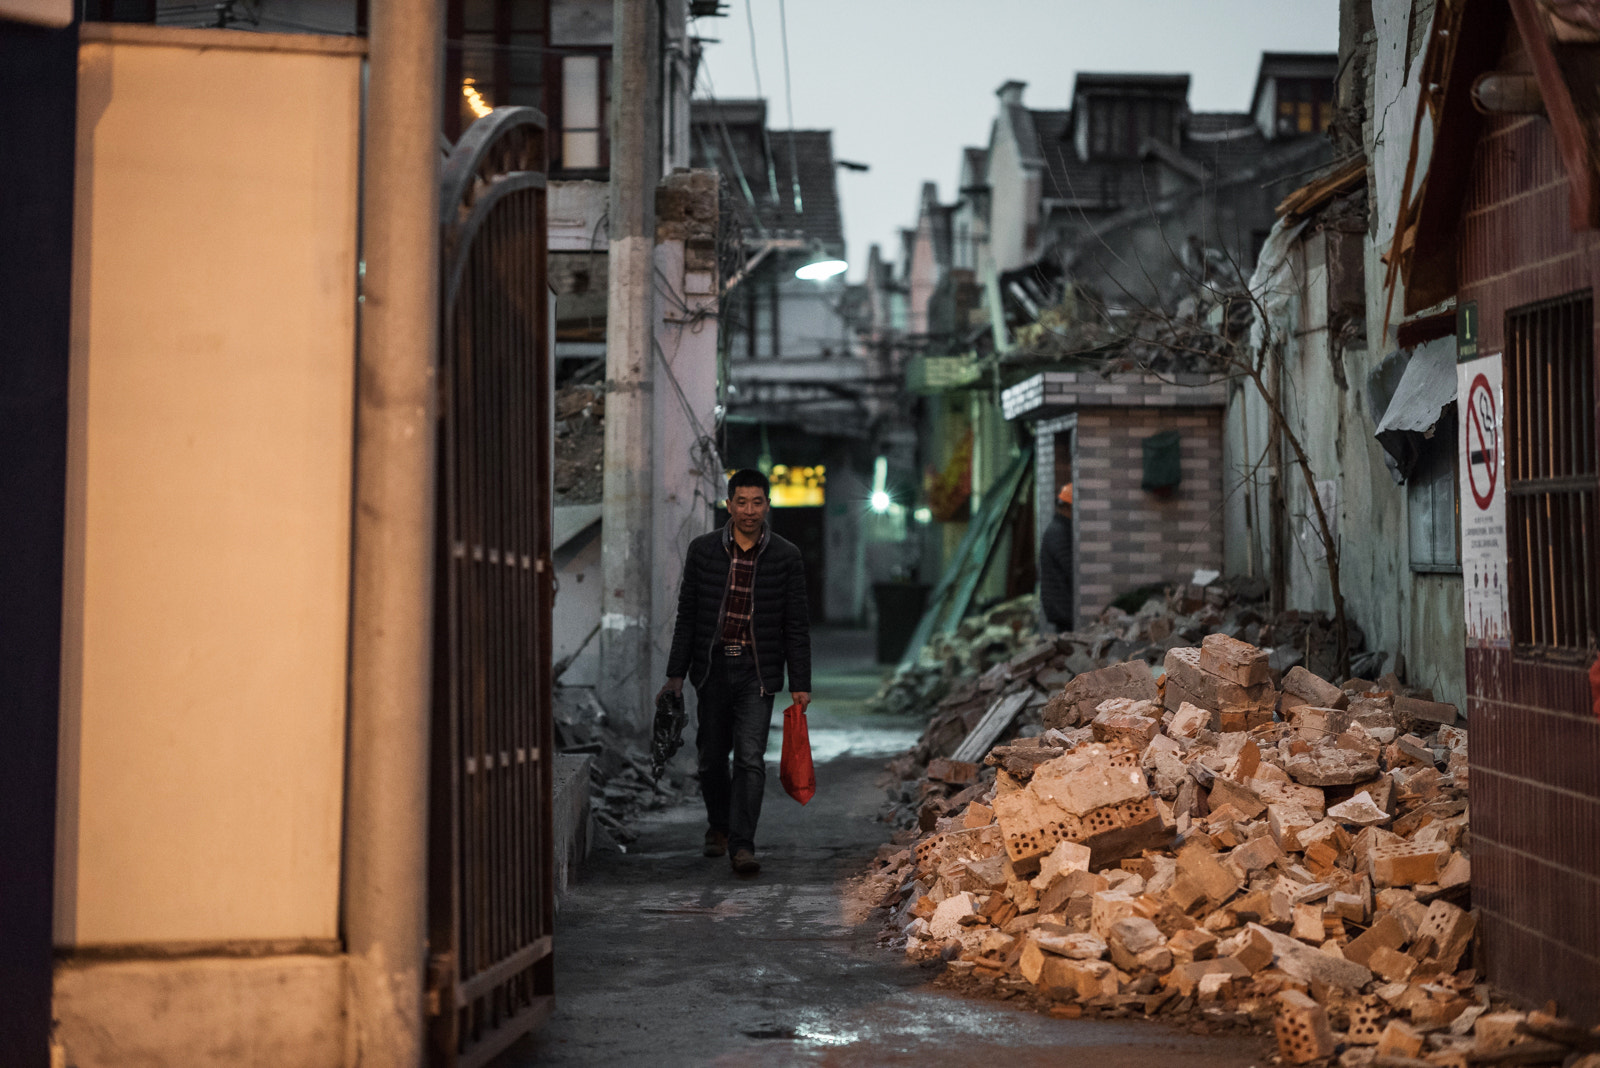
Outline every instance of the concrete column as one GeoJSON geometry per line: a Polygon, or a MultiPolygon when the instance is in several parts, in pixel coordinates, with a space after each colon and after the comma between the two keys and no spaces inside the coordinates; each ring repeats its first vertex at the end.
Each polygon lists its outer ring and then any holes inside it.
{"type": "Polygon", "coordinates": [[[348,770],[344,852],[343,927],[351,977],[350,1030],[353,1063],[391,1068],[423,1064],[434,505],[438,258],[438,152],[443,21],[441,0],[394,0],[372,6],[363,178],[364,277],[358,386],[348,770]]]}
{"type": "Polygon", "coordinates": [[[599,699],[617,723],[643,733],[651,723],[653,694],[662,682],[651,671],[650,628],[653,606],[653,379],[655,192],[660,172],[660,30],[656,0],[614,0],[614,25],[609,228],[606,409],[602,527],[602,581],[599,699]]]}
{"type": "Polygon", "coordinates": [[[715,316],[719,288],[715,248],[718,213],[718,176],[716,171],[700,170],[675,173],[664,180],[657,199],[658,213],[655,255],[659,318],[654,329],[660,350],[655,369],[658,384],[654,394],[654,444],[656,494],[653,519],[655,553],[653,639],[651,679],[664,679],[675,620],[676,598],[688,542],[711,528],[713,504],[725,493],[719,459],[709,438],[714,435],[718,369],[718,321],[715,316]]]}

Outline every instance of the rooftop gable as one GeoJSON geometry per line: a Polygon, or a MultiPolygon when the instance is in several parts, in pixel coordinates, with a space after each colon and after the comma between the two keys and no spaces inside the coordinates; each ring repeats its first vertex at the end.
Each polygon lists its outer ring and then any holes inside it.
{"type": "Polygon", "coordinates": [[[765,129],[766,102],[762,100],[694,100],[691,109],[693,166],[714,168],[722,172],[732,190],[742,223],[749,229],[800,235],[822,244],[830,253],[844,254],[843,230],[830,130],[769,130],[765,129]],[[740,177],[750,190],[751,200],[745,198],[740,177]],[[794,175],[798,174],[799,206],[796,202],[794,175]],[[729,141],[735,154],[729,159],[729,141]]]}
{"type": "Polygon", "coordinates": [[[1338,53],[1263,52],[1257,78],[1251,99],[1249,111],[1253,115],[1257,110],[1268,81],[1278,78],[1313,79],[1325,80],[1330,83],[1337,77],[1339,69],[1338,53]]]}

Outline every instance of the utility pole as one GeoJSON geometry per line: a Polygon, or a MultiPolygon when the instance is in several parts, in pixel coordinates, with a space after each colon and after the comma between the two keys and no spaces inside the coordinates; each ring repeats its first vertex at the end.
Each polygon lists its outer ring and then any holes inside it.
{"type": "Polygon", "coordinates": [[[599,690],[600,702],[615,719],[642,734],[649,727],[654,690],[660,685],[650,671],[654,532],[653,381],[655,194],[661,174],[660,28],[657,0],[614,0],[613,68],[609,224],[606,405],[602,521],[602,579],[599,690]]]}
{"type": "Polygon", "coordinates": [[[392,0],[372,6],[363,177],[363,281],[359,354],[349,715],[343,881],[343,928],[351,980],[349,1016],[356,1061],[385,1068],[419,1068],[423,1061],[431,682],[439,230],[439,140],[443,10],[442,0],[392,0]]]}

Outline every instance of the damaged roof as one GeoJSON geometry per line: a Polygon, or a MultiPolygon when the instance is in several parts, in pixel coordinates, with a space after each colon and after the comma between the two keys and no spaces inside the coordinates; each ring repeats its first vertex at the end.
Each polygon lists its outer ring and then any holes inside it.
{"type": "Polygon", "coordinates": [[[1472,99],[1475,80],[1505,63],[1508,37],[1513,29],[1523,48],[1510,62],[1531,69],[1564,166],[1573,230],[1600,227],[1600,71],[1594,61],[1594,44],[1600,37],[1600,5],[1590,0],[1457,0],[1441,4],[1423,67],[1423,83],[1436,87],[1427,100],[1434,127],[1432,158],[1449,165],[1432,165],[1412,205],[1403,205],[1395,238],[1407,252],[1400,260],[1405,282],[1404,311],[1409,315],[1455,295],[1457,287],[1457,234],[1463,202],[1470,187],[1472,158],[1485,120],[1472,99]]]}
{"type": "Polygon", "coordinates": [[[822,243],[829,251],[843,254],[844,238],[830,130],[767,130],[765,124],[767,107],[764,100],[694,100],[691,105],[692,165],[721,170],[734,193],[733,201],[746,229],[764,228],[768,232],[798,233],[822,243]],[[792,176],[797,168],[800,204],[797,210],[792,176]],[[754,203],[746,200],[740,183],[741,173],[754,203]],[[728,158],[730,142],[738,166],[728,158]]]}

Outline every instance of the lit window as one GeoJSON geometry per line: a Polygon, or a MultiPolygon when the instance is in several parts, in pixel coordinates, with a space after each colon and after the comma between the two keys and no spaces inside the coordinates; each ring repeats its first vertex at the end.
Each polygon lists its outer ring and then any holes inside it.
{"type": "Polygon", "coordinates": [[[593,169],[602,166],[601,149],[601,101],[600,58],[596,56],[568,56],[562,64],[562,162],[565,169],[593,169]]]}

